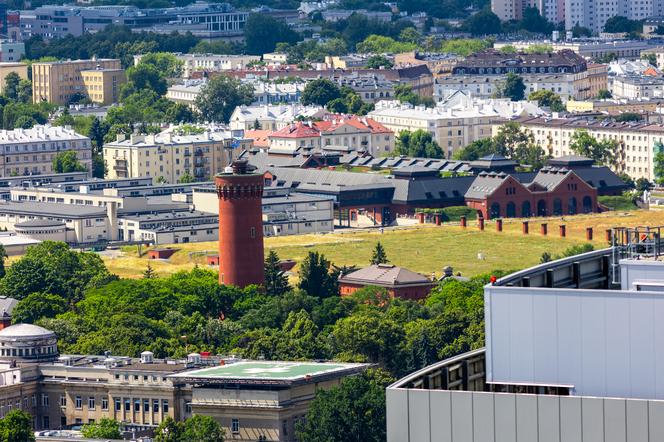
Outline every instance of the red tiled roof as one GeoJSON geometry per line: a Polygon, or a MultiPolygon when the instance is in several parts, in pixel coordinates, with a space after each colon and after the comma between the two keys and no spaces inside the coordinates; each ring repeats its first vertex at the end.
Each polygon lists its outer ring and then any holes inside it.
{"type": "Polygon", "coordinates": [[[272,133],[268,138],[304,138],[319,137],[320,133],[318,129],[314,127],[311,127],[307,124],[301,122],[297,122],[297,123],[287,126],[278,131],[272,133]]]}
{"type": "Polygon", "coordinates": [[[274,132],[269,130],[245,130],[244,134],[244,138],[250,139],[254,139],[254,146],[259,147],[269,147],[269,136],[274,132]]]}

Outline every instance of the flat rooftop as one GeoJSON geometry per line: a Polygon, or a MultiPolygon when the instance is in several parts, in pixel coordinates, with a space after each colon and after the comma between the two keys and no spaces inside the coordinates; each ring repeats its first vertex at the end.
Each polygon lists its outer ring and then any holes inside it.
{"type": "Polygon", "coordinates": [[[259,383],[291,383],[300,382],[322,377],[339,377],[359,372],[367,368],[368,364],[336,363],[309,362],[260,361],[244,361],[221,366],[185,372],[171,376],[177,378],[195,379],[201,381],[208,380],[214,382],[238,382],[251,383],[255,381],[259,383]]]}

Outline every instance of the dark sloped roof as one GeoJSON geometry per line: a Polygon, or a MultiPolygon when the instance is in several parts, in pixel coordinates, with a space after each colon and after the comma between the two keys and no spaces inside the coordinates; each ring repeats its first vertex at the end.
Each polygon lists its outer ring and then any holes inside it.
{"type": "Polygon", "coordinates": [[[471,176],[466,177],[447,178],[429,179],[394,179],[395,190],[393,200],[396,203],[405,203],[412,204],[419,203],[426,204],[443,203],[455,201],[463,205],[463,199],[468,190],[475,178],[471,176]]]}
{"type": "Polygon", "coordinates": [[[480,173],[473,181],[465,194],[465,198],[474,199],[483,199],[492,194],[498,189],[509,175],[490,173],[492,174],[480,173]]]}
{"type": "Polygon", "coordinates": [[[570,170],[562,168],[563,169],[550,168],[546,168],[541,169],[530,184],[536,184],[541,186],[549,191],[555,189],[571,172],[570,170]]]}
{"type": "Polygon", "coordinates": [[[378,264],[369,266],[338,278],[340,282],[355,283],[368,285],[387,286],[409,285],[418,284],[432,284],[432,281],[425,276],[407,269],[387,264],[378,264]]]}

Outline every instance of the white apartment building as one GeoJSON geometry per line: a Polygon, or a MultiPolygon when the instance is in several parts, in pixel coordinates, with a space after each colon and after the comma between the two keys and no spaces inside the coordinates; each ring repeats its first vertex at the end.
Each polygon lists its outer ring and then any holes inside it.
{"type": "Polygon", "coordinates": [[[461,93],[456,93],[438,104],[435,108],[427,108],[423,106],[414,107],[408,104],[404,104],[394,101],[384,101],[377,103],[375,110],[369,113],[370,117],[390,129],[396,134],[404,130],[413,131],[421,129],[430,133],[434,139],[446,153],[449,158],[456,151],[479,139],[491,137],[492,126],[495,122],[518,116],[540,115],[544,112],[535,105],[527,102],[514,102],[504,99],[495,99],[483,100],[461,93]]]}
{"type": "Polygon", "coordinates": [[[166,95],[166,98],[177,103],[185,104],[195,109],[195,101],[200,93],[202,87],[206,82],[203,80],[186,80],[180,84],[175,84],[168,87],[166,95]]]}
{"type": "Polygon", "coordinates": [[[104,157],[107,168],[107,178],[151,177],[159,182],[178,183],[183,175],[192,175],[196,181],[206,181],[225,167],[243,150],[251,147],[253,141],[243,139],[241,135],[235,136],[232,132],[216,126],[208,126],[199,133],[183,133],[181,128],[173,127],[154,135],[132,135],[126,139],[124,135],[119,135],[116,141],[104,145],[104,157]]]}
{"type": "MultiPolygon", "coordinates": [[[[194,72],[198,71],[215,72],[219,72],[246,68],[249,63],[260,61],[261,56],[245,55],[229,55],[207,54],[196,53],[190,54],[175,53],[174,55],[178,60],[182,62],[182,77],[186,79],[190,78],[194,72]]],[[[134,66],[139,63],[143,55],[134,55],[134,66]]]]}
{"type": "MultiPolygon", "coordinates": [[[[278,83],[256,80],[242,81],[246,84],[251,84],[254,89],[254,101],[251,105],[298,103],[306,84],[305,82],[278,83]]],[[[167,91],[166,96],[170,100],[188,105],[195,109],[195,101],[202,89],[206,85],[206,80],[185,80],[183,83],[170,86],[167,91]]]]}
{"type": "MultiPolygon", "coordinates": [[[[559,95],[564,102],[572,99],[581,100],[592,98],[592,94],[590,86],[590,79],[593,71],[584,71],[579,73],[561,74],[548,74],[520,75],[526,87],[525,93],[526,97],[533,92],[541,90],[550,90],[559,95]]],[[[453,91],[461,91],[470,93],[477,97],[490,98],[498,92],[501,83],[505,81],[505,77],[500,75],[454,75],[436,78],[434,86],[434,100],[439,101],[453,91]]],[[[604,89],[606,89],[606,74],[604,74],[604,89]]]]}
{"type": "Polygon", "coordinates": [[[53,127],[49,125],[37,125],[30,129],[0,130],[0,177],[7,177],[13,175],[48,174],[53,173],[52,161],[59,152],[70,150],[75,152],[78,160],[87,170],[91,171],[92,155],[92,149],[90,139],[77,133],[69,126],[59,127],[53,127]]]}
{"type": "Polygon", "coordinates": [[[644,20],[655,15],[662,10],[662,0],[565,0],[565,29],[572,29],[576,24],[590,29],[595,33],[599,33],[603,31],[606,21],[610,18],[616,16],[622,16],[632,20],[644,20]]]}
{"type": "MultiPolygon", "coordinates": [[[[664,142],[664,125],[632,122],[617,123],[609,121],[600,121],[582,117],[568,118],[550,118],[538,117],[536,118],[522,118],[515,120],[526,130],[533,134],[535,141],[548,154],[557,157],[576,154],[570,148],[571,137],[578,130],[586,130],[597,139],[610,139],[618,142],[618,149],[615,163],[609,166],[617,173],[626,173],[634,179],[645,178],[651,181],[655,179],[653,169],[654,164],[655,144],[659,142],[664,142]]],[[[501,124],[496,124],[492,127],[494,136],[498,131],[501,124]]]]}
{"type": "Polygon", "coordinates": [[[257,123],[262,130],[277,131],[291,124],[297,119],[321,119],[329,113],[323,107],[315,106],[306,106],[299,104],[293,103],[288,105],[282,104],[272,104],[245,106],[237,106],[232,115],[231,114],[230,125],[231,130],[249,130],[254,129],[257,123]]]}
{"type": "Polygon", "coordinates": [[[664,94],[664,79],[660,77],[646,76],[617,76],[612,79],[610,90],[614,98],[621,99],[628,99],[630,100],[644,98],[661,98],[664,94]]]}

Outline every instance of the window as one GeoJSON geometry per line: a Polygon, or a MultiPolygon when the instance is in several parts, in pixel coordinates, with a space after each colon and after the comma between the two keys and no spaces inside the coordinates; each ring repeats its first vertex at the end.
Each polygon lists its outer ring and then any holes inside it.
{"type": "Polygon", "coordinates": [[[163,412],[164,414],[168,413],[169,407],[169,401],[167,400],[163,400],[162,402],[162,406],[163,412]]]}
{"type": "Polygon", "coordinates": [[[240,429],[239,419],[235,418],[234,417],[231,421],[231,432],[234,434],[238,434],[240,429]]]}
{"type": "Polygon", "coordinates": [[[115,405],[115,411],[117,412],[121,411],[122,406],[121,404],[121,400],[120,398],[116,398],[114,399],[115,405]]]}
{"type": "Polygon", "coordinates": [[[66,395],[61,395],[60,398],[60,406],[62,407],[66,407],[67,403],[67,400],[66,395]]]}
{"type": "Polygon", "coordinates": [[[150,410],[150,404],[149,400],[145,399],[144,401],[143,399],[143,409],[144,413],[148,413],[150,410]]]}
{"type": "Polygon", "coordinates": [[[81,409],[82,407],[82,400],[81,396],[76,396],[75,399],[75,408],[77,409],[81,409]]]}
{"type": "Polygon", "coordinates": [[[49,406],[49,399],[48,395],[44,394],[42,394],[42,406],[47,407],[49,406]]]}
{"type": "Polygon", "coordinates": [[[42,425],[43,429],[50,429],[50,421],[49,416],[43,416],[42,421],[42,425]]]}
{"type": "Polygon", "coordinates": [[[159,411],[159,400],[153,400],[153,413],[158,413],[159,411]]]}
{"type": "Polygon", "coordinates": [[[125,407],[125,411],[129,412],[130,410],[131,412],[131,400],[129,398],[125,398],[124,402],[125,407]]]}
{"type": "Polygon", "coordinates": [[[95,399],[94,397],[89,397],[88,400],[88,408],[89,410],[93,410],[96,408],[95,399]]]}
{"type": "Polygon", "coordinates": [[[104,411],[108,410],[108,398],[103,397],[101,401],[101,407],[104,411]]]}

